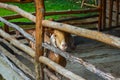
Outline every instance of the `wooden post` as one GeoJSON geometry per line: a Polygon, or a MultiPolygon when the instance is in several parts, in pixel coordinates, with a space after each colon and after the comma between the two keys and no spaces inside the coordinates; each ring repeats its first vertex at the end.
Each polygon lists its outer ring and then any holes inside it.
{"type": "Polygon", "coordinates": [[[103,30],[105,28],[106,24],[106,0],[102,0],[102,5],[103,3],[102,10],[102,25],[101,29],[103,30]]]}
{"type": "Polygon", "coordinates": [[[112,25],[112,19],[113,7],[113,0],[109,0],[110,4],[109,2],[109,20],[108,27],[110,28],[112,25]]]}
{"type": "Polygon", "coordinates": [[[99,12],[98,25],[98,31],[100,31],[102,26],[102,1],[104,0],[100,0],[99,5],[99,12]]]}
{"type": "Polygon", "coordinates": [[[119,0],[116,0],[116,26],[118,26],[119,22],[119,0]]]}
{"type": "Polygon", "coordinates": [[[35,45],[36,43],[36,48],[35,61],[35,68],[36,76],[36,80],[43,80],[43,71],[42,67],[43,67],[41,63],[39,65],[39,57],[43,55],[42,45],[43,37],[43,32],[42,23],[44,12],[43,0],[35,0],[36,8],[36,41],[35,45]]]}

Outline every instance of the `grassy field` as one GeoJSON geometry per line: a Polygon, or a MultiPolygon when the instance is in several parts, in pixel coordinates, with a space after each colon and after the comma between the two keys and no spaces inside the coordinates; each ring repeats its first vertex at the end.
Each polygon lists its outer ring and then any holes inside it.
{"type": "MultiPolygon", "coordinates": [[[[46,11],[52,11],[67,10],[73,10],[82,9],[80,8],[81,2],[82,1],[76,2],[79,0],[45,0],[45,7],[46,11]]],[[[23,4],[17,3],[7,3],[9,4],[16,5],[20,7],[22,9],[28,12],[35,12],[35,8],[34,3],[21,3],[23,4]]],[[[56,19],[63,18],[65,16],[67,17],[72,16],[82,16],[91,15],[89,14],[75,14],[77,15],[73,14],[75,15],[71,14],[73,15],[62,15],[50,16],[45,17],[45,19],[53,18],[56,19]]],[[[5,16],[15,14],[17,13],[8,10],[2,9],[0,9],[0,16],[5,16]]],[[[16,19],[10,21],[17,22],[29,22],[29,20],[24,18],[20,18],[22,19],[16,19]]],[[[0,23],[0,25],[4,25],[2,24],[0,23]]]]}
{"type": "MultiPolygon", "coordinates": [[[[77,3],[69,0],[45,0],[45,3],[46,11],[50,11],[63,10],[68,10],[73,9],[71,10],[80,9],[80,4],[77,3]]],[[[16,5],[23,9],[24,10],[28,12],[35,12],[35,8],[34,3],[21,3],[23,4],[15,3],[8,3],[11,4],[16,5]]],[[[0,16],[4,16],[13,14],[17,14],[14,12],[3,9],[0,9],[0,16]]],[[[56,18],[60,18],[57,16],[53,17],[56,18]]]]}

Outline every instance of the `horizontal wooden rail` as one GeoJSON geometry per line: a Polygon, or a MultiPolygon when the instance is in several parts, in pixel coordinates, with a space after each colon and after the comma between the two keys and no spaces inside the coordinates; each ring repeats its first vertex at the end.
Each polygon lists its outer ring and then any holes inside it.
{"type": "Polygon", "coordinates": [[[5,20],[10,20],[14,19],[23,18],[21,15],[17,14],[12,14],[14,15],[3,16],[3,18],[7,19],[5,20]]]}
{"type": "Polygon", "coordinates": [[[77,22],[65,22],[66,24],[75,25],[86,25],[98,23],[97,19],[96,21],[92,21],[80,22],[75,21],[77,22]]]}
{"type": "MultiPolygon", "coordinates": [[[[71,20],[77,20],[89,18],[98,17],[100,15],[97,14],[93,14],[95,15],[91,15],[82,17],[78,17],[68,18],[57,20],[57,22],[65,21],[68,20],[68,21],[71,20]]],[[[3,16],[3,18],[7,19],[5,20],[10,20],[14,19],[23,18],[22,16],[18,14],[14,14],[14,15],[3,16]]],[[[34,15],[36,14],[34,13],[30,13],[34,15]]],[[[53,15],[48,15],[51,16],[53,15]]]]}
{"type": "Polygon", "coordinates": [[[95,18],[99,16],[98,14],[93,14],[95,15],[91,15],[79,17],[75,17],[62,19],[54,20],[57,22],[61,22],[74,20],[79,20],[91,18],[95,18]]]}
{"type": "MultiPolygon", "coordinates": [[[[100,9],[95,9],[97,8],[93,9],[95,8],[91,9],[82,10],[70,11],[59,11],[49,12],[45,12],[45,16],[49,16],[58,15],[71,14],[81,14],[86,13],[86,14],[91,12],[94,11],[92,12],[96,12],[100,9]]],[[[24,18],[20,15],[18,14],[14,14],[12,15],[4,16],[2,17],[8,20],[10,20],[20,18],[24,18]]],[[[97,16],[99,15],[94,15],[92,16],[88,16],[88,18],[97,16]]],[[[36,14],[34,13],[30,13],[34,15],[36,14]]],[[[86,16],[85,17],[86,19],[86,16]]],[[[81,20],[81,17],[80,18],[81,20]]],[[[82,18],[83,20],[83,17],[82,18]]]]}
{"type": "Polygon", "coordinates": [[[57,29],[70,33],[80,36],[91,39],[99,41],[113,46],[119,48],[120,48],[120,38],[107,34],[104,34],[104,33],[93,30],[86,29],[73,26],[66,24],[54,22],[53,21],[43,20],[43,26],[48,26],[46,27],[57,29]]]}
{"type": "Polygon", "coordinates": [[[92,12],[93,13],[94,12],[98,12],[99,10],[99,8],[91,8],[93,9],[89,9],[79,10],[72,10],[62,11],[50,12],[46,12],[45,15],[47,16],[52,15],[56,15],[69,14],[83,14],[84,12],[84,14],[92,12]]]}

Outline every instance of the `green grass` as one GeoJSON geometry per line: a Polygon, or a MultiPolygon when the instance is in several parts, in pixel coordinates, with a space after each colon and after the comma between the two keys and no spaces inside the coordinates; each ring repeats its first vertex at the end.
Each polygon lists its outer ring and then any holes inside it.
{"type": "MultiPolygon", "coordinates": [[[[46,11],[53,11],[68,10],[74,10],[81,9],[80,6],[80,2],[75,2],[78,0],[45,0],[45,7],[46,11]]],[[[15,5],[20,7],[22,9],[28,12],[35,12],[35,7],[34,3],[20,3],[22,4],[18,3],[7,3],[10,4],[15,5]]],[[[64,15],[50,16],[44,17],[47,19],[51,18],[58,19],[65,16],[82,16],[91,15],[89,14],[71,14],[69,15],[64,15]]],[[[15,14],[17,13],[8,10],[2,9],[0,9],[0,16],[5,16],[15,14]]],[[[24,18],[20,19],[16,19],[10,21],[19,22],[29,22],[29,20],[24,18]]]]}
{"type": "MultiPolygon", "coordinates": [[[[80,8],[80,4],[78,4],[72,1],[66,0],[45,0],[45,3],[46,11],[53,11],[66,10],[71,10],[69,9],[75,10],[80,8]]],[[[21,3],[23,4],[15,3],[8,3],[11,4],[16,5],[23,9],[24,10],[28,12],[35,12],[35,8],[34,3],[21,3]]],[[[0,9],[0,16],[4,16],[13,14],[17,14],[16,13],[8,10],[2,9],[0,9]]]]}
{"type": "MultiPolygon", "coordinates": [[[[35,12],[35,8],[34,3],[21,3],[23,4],[17,3],[7,3],[10,4],[15,5],[20,7],[22,9],[28,12],[35,12]]],[[[14,12],[9,10],[3,9],[1,7],[0,12],[0,16],[3,16],[1,17],[6,16],[16,14],[18,14],[14,12]]],[[[23,18],[19,18],[21,19],[16,19],[10,21],[17,22],[30,22],[30,20],[23,18]]],[[[0,25],[3,25],[3,23],[0,23],[0,25]]]]}
{"type": "Polygon", "coordinates": [[[80,4],[78,4],[72,1],[66,0],[47,0],[45,4],[46,6],[46,10],[49,11],[62,10],[68,10],[73,9],[71,10],[79,9],[80,8],[80,4]],[[49,4],[50,4],[50,5],[49,6],[49,4]]]}
{"type": "MultiPolygon", "coordinates": [[[[22,4],[18,3],[7,3],[10,4],[18,6],[24,10],[28,12],[34,12],[35,10],[34,4],[32,3],[20,3],[22,4]]],[[[17,14],[16,13],[8,10],[2,9],[0,9],[0,16],[4,16],[13,14],[17,14]]]]}

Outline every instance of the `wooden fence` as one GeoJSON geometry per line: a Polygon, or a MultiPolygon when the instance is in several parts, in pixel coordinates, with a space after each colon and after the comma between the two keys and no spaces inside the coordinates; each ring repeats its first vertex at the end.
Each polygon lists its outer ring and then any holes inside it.
{"type": "MultiPolygon", "coordinates": [[[[46,72],[46,70],[43,66],[42,64],[44,64],[48,66],[57,72],[65,77],[70,79],[73,80],[85,80],[85,79],[65,69],[52,61],[46,57],[44,57],[42,52],[42,47],[46,48],[55,52],[61,55],[71,62],[75,62],[80,64],[84,66],[85,68],[101,77],[106,80],[114,80],[118,79],[116,78],[110,74],[108,74],[98,69],[93,65],[89,63],[84,61],[83,59],[75,57],[66,52],[62,52],[62,51],[54,47],[44,43],[42,43],[42,34],[43,32],[42,25],[48,27],[61,30],[66,32],[74,34],[80,36],[96,40],[113,46],[120,48],[120,38],[110,35],[106,34],[96,31],[80,28],[66,24],[62,23],[55,22],[53,21],[43,20],[44,16],[44,6],[42,1],[36,0],[36,17],[33,15],[29,13],[28,13],[16,6],[10,5],[4,3],[0,3],[0,8],[4,8],[18,13],[19,15],[29,19],[30,20],[36,23],[36,33],[38,34],[36,38],[36,42],[35,40],[32,36],[28,34],[21,28],[19,26],[7,21],[7,20],[1,17],[0,16],[0,21],[2,22],[8,26],[14,28],[20,32],[23,36],[35,43],[35,42],[37,43],[36,47],[37,47],[36,51],[33,51],[30,47],[26,46],[15,39],[10,35],[1,29],[0,30],[0,36],[9,41],[10,43],[11,44],[15,46],[21,50],[25,52],[33,58],[35,58],[35,64],[37,76],[36,75],[36,80],[44,80],[43,74],[43,72],[46,72]],[[41,69],[40,73],[38,67],[42,68],[41,69]],[[39,62],[42,63],[41,66],[39,66],[39,62]],[[41,10],[43,10],[43,12],[38,12],[41,10]],[[41,49],[40,53],[38,50],[40,50],[41,49]],[[41,13],[41,17],[40,15],[41,13]]],[[[58,80],[58,79],[55,75],[54,77],[50,77],[53,78],[54,80],[58,80]]],[[[47,73],[49,76],[48,72],[47,73]]]]}

